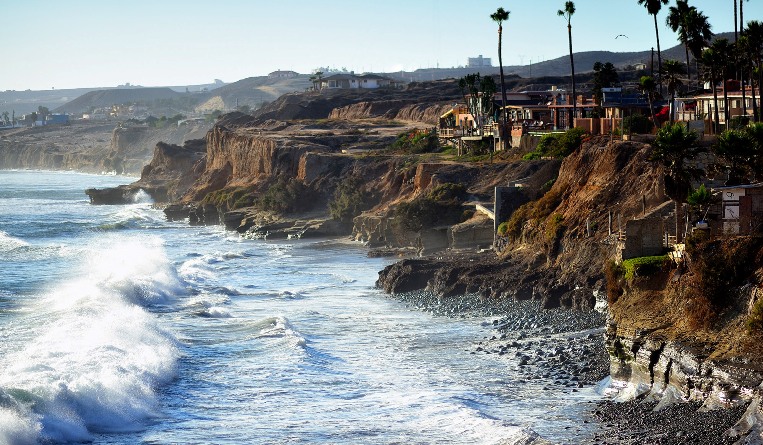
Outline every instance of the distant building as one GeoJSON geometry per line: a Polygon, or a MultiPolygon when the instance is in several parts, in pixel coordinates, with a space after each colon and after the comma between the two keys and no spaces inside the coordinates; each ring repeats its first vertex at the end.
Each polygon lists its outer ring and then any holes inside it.
{"type": "Polygon", "coordinates": [[[488,67],[492,67],[491,58],[485,58],[481,55],[474,58],[468,58],[467,67],[471,68],[488,67]]]}
{"type": "Polygon", "coordinates": [[[69,123],[69,116],[65,114],[51,114],[46,116],[45,121],[45,125],[61,125],[69,123]]]}
{"type": "Polygon", "coordinates": [[[398,83],[392,79],[382,76],[374,74],[355,75],[353,72],[349,74],[337,74],[320,79],[320,89],[372,89],[384,87],[394,87],[398,83]]]}
{"type": "Polygon", "coordinates": [[[270,78],[294,78],[299,76],[299,73],[292,71],[283,71],[280,70],[269,73],[268,76],[270,78]]]}

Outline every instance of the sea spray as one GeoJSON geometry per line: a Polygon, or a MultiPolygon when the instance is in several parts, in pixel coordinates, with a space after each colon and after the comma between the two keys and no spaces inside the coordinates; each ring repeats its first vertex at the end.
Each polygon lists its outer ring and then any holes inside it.
{"type": "Polygon", "coordinates": [[[26,315],[18,320],[18,324],[28,324],[28,341],[15,353],[3,358],[0,364],[0,388],[7,397],[0,418],[1,439],[9,443],[22,443],[33,435],[39,435],[38,440],[59,442],[89,440],[93,432],[123,432],[141,430],[147,421],[158,416],[156,389],[174,378],[179,353],[176,338],[162,326],[152,309],[172,302],[185,289],[165,255],[158,239],[146,237],[127,239],[107,237],[84,250],[90,254],[83,261],[84,270],[27,305],[26,315]]]}

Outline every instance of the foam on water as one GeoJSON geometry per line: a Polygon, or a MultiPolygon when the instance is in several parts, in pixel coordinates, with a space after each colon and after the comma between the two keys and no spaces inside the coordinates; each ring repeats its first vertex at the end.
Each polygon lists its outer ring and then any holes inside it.
{"type": "Polygon", "coordinates": [[[25,329],[26,343],[14,353],[0,359],[0,443],[34,443],[38,441],[70,442],[90,440],[92,432],[127,432],[143,429],[147,421],[158,416],[156,389],[174,378],[179,353],[176,338],[159,324],[159,320],[150,310],[157,305],[169,304],[183,289],[183,284],[177,277],[158,240],[143,237],[136,239],[101,238],[97,245],[85,250],[91,253],[84,259],[81,273],[30,303],[25,316],[16,321],[20,332],[25,329]]]}
{"type": "Polygon", "coordinates": [[[13,237],[7,234],[6,232],[0,231],[0,252],[8,252],[24,246],[28,246],[28,243],[18,238],[13,237]]]}

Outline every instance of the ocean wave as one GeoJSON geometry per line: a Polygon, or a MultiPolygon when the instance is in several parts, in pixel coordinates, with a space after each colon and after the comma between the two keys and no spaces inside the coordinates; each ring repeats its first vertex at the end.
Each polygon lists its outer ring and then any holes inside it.
{"type": "Polygon", "coordinates": [[[25,241],[19,238],[13,237],[6,233],[7,232],[0,231],[0,252],[8,252],[16,249],[20,247],[28,246],[29,244],[25,241]]]}
{"type": "Polygon", "coordinates": [[[173,334],[162,327],[157,317],[149,311],[155,305],[169,303],[183,287],[164,255],[160,243],[145,238],[126,240],[102,238],[99,246],[90,246],[89,257],[85,259],[83,277],[72,278],[37,300],[30,300],[20,322],[30,331],[28,343],[0,360],[0,443],[75,442],[92,440],[92,433],[139,431],[158,414],[157,389],[174,378],[179,357],[178,341],[173,334]]]}
{"type": "Polygon", "coordinates": [[[274,317],[268,317],[255,323],[253,327],[258,328],[258,332],[254,336],[254,338],[261,339],[274,339],[281,340],[286,345],[292,348],[304,348],[307,342],[305,338],[293,327],[285,317],[279,316],[274,317]]]}

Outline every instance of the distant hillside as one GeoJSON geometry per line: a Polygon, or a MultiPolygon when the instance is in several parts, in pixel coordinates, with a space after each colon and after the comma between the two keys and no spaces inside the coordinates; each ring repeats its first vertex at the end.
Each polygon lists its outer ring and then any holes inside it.
{"type": "MultiPolygon", "coordinates": [[[[629,65],[643,63],[649,66],[651,61],[651,50],[636,52],[623,52],[599,51],[575,52],[574,57],[576,69],[576,74],[592,71],[594,62],[611,62],[619,69],[629,65]]],[[[514,74],[524,77],[550,77],[569,76],[570,72],[569,56],[565,55],[557,58],[529,65],[504,66],[504,74],[514,74]]],[[[411,72],[403,72],[387,73],[391,76],[402,78],[406,81],[420,81],[435,80],[447,78],[460,78],[467,74],[473,73],[478,70],[474,68],[457,68],[433,69],[421,69],[411,72]]],[[[682,44],[662,50],[662,59],[675,59],[685,63],[685,52],[682,44]]],[[[480,74],[499,74],[499,67],[478,68],[480,74]]],[[[720,33],[715,38],[726,38],[733,41],[733,33],[720,33]]],[[[507,47],[505,51],[512,51],[511,47],[507,47]]],[[[657,62],[657,55],[655,50],[655,65],[657,62]]]]}
{"type": "Polygon", "coordinates": [[[167,87],[143,87],[139,88],[126,88],[99,90],[89,92],[55,109],[55,112],[76,114],[85,112],[92,108],[105,107],[117,104],[137,103],[144,104],[148,104],[161,99],[177,99],[185,95],[182,93],[178,93],[167,87]]]}
{"type": "Polygon", "coordinates": [[[299,77],[287,79],[275,78],[270,78],[266,76],[251,77],[234,82],[206,93],[204,98],[196,108],[196,111],[231,110],[237,106],[248,106],[253,109],[259,108],[265,103],[271,102],[286,93],[300,92],[313,86],[308,75],[300,75],[299,77]]]}

